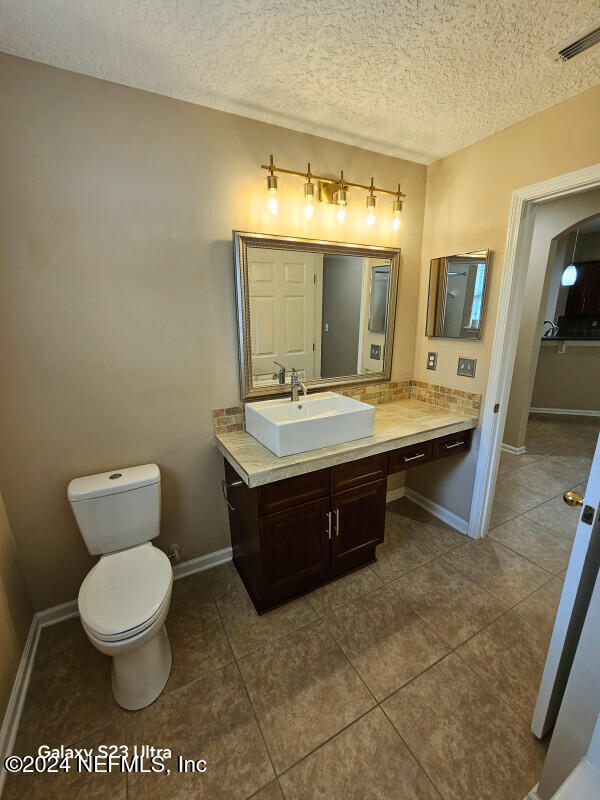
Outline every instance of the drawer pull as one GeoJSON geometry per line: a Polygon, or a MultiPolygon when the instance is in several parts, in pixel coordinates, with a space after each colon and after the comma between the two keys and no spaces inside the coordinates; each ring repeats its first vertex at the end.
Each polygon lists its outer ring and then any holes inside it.
{"type": "Polygon", "coordinates": [[[458,446],[464,445],[466,443],[463,441],[458,441],[451,444],[446,444],[444,445],[445,449],[451,449],[458,446]]]}
{"type": "Polygon", "coordinates": [[[403,457],[403,460],[405,463],[425,457],[425,453],[421,453],[415,455],[411,457],[403,457]]]}
{"type": "Polygon", "coordinates": [[[332,536],[332,522],[331,511],[330,511],[328,512],[327,512],[326,516],[328,520],[328,529],[327,531],[329,540],[331,540],[332,536]]]}

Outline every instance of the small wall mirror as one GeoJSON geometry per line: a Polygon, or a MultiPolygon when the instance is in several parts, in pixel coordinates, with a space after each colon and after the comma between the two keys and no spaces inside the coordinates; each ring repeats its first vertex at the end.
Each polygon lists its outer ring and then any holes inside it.
{"type": "Polygon", "coordinates": [[[426,331],[426,335],[430,337],[473,339],[480,339],[484,307],[486,281],[489,264],[489,250],[481,250],[431,260],[426,331]]]}
{"type": "Polygon", "coordinates": [[[384,248],[248,233],[234,232],[242,393],[244,399],[289,392],[291,368],[296,369],[300,379],[309,386],[334,387],[348,383],[388,380],[391,374],[391,359],[399,262],[399,251],[384,248]]]}

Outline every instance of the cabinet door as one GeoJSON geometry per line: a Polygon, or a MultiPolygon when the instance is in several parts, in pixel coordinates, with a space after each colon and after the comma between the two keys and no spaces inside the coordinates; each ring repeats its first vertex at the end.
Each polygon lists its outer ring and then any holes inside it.
{"type": "Polygon", "coordinates": [[[332,545],[332,557],[337,561],[383,542],[385,521],[386,480],[382,479],[374,482],[332,495],[333,528],[332,545]]]}
{"type": "Polygon", "coordinates": [[[261,517],[261,547],[265,585],[272,592],[279,592],[285,589],[292,591],[328,570],[330,565],[329,516],[329,498],[325,498],[261,517]]]}

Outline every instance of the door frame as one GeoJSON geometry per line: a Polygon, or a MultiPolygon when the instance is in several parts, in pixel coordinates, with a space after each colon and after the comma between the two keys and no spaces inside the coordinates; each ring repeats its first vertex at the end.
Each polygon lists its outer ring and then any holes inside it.
{"type": "Polygon", "coordinates": [[[481,412],[480,439],[467,535],[473,538],[483,538],[488,528],[495,488],[496,478],[516,353],[520,323],[523,311],[523,294],[519,289],[526,284],[536,205],[552,200],[563,198],[600,187],[600,163],[516,190],[512,194],[504,262],[488,379],[481,412]],[[500,411],[493,410],[497,404],[500,411]]]}

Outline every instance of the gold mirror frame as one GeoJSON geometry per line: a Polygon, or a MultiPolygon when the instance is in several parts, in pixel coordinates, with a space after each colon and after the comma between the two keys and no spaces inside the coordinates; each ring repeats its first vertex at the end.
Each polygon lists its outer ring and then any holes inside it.
{"type": "Polygon", "coordinates": [[[287,395],[290,391],[288,385],[252,387],[248,260],[247,250],[249,246],[283,250],[292,250],[330,254],[389,258],[391,270],[388,304],[386,341],[384,352],[383,370],[365,375],[357,374],[333,378],[306,380],[307,390],[336,388],[352,385],[368,384],[391,380],[391,372],[400,258],[400,250],[391,248],[256,233],[233,231],[234,247],[240,377],[242,401],[263,397],[287,395]]]}

